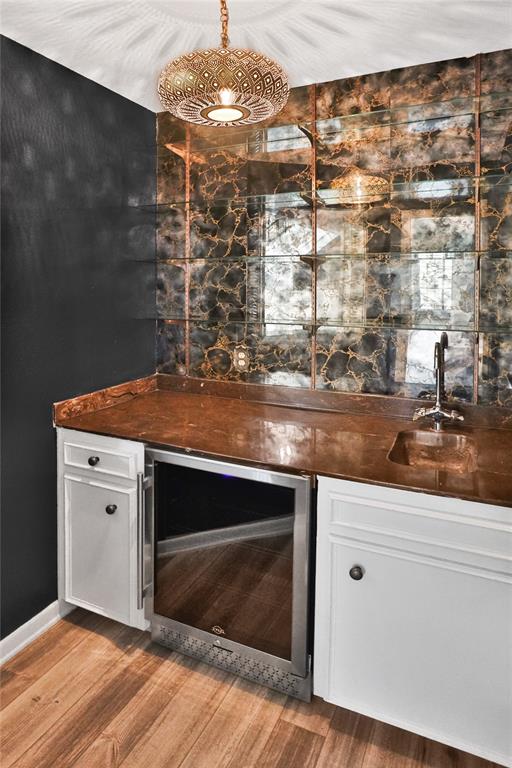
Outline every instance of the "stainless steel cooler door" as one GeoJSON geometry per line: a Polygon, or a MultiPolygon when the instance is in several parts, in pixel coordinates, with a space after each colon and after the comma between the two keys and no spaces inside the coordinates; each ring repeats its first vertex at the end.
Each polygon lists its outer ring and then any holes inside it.
{"type": "Polygon", "coordinates": [[[152,465],[149,469],[153,476],[153,615],[181,628],[190,627],[196,636],[211,635],[211,641],[228,649],[250,648],[295,674],[305,676],[308,671],[308,609],[310,482],[308,477],[290,475],[163,451],[151,450],[147,452],[152,465]]]}

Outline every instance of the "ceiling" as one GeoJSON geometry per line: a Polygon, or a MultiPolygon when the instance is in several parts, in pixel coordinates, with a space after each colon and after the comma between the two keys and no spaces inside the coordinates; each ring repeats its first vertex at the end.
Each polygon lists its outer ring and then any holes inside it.
{"type": "MultiPolygon", "coordinates": [[[[295,86],[510,47],[512,43],[512,1],[505,0],[229,0],[231,41],[233,45],[254,48],[277,59],[288,73],[291,86],[295,86]]],[[[218,0],[2,0],[0,26],[3,34],[154,111],[162,111],[156,92],[157,75],[169,59],[193,49],[217,45],[219,39],[218,0]]]]}

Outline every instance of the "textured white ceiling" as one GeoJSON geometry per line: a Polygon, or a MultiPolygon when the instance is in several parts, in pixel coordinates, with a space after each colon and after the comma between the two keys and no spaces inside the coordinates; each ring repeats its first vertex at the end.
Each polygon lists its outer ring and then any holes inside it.
{"type": "MultiPolygon", "coordinates": [[[[257,49],[279,60],[288,73],[291,86],[295,86],[510,47],[512,43],[512,0],[229,0],[231,44],[257,49]]],[[[154,111],[162,110],[156,92],[157,75],[169,59],[193,49],[219,44],[218,0],[1,0],[0,28],[3,34],[154,111]]]]}

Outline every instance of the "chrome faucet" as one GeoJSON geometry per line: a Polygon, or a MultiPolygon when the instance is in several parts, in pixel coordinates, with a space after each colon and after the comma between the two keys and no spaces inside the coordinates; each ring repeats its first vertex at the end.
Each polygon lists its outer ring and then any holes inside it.
{"type": "Polygon", "coordinates": [[[443,420],[464,421],[464,416],[455,410],[448,411],[443,409],[442,402],[446,399],[444,382],[445,360],[445,351],[448,346],[448,337],[445,331],[441,335],[440,341],[435,343],[434,352],[434,368],[436,376],[436,382],[435,405],[429,408],[425,407],[417,409],[413,415],[413,422],[421,418],[431,416],[434,422],[434,429],[439,432],[442,428],[442,424],[443,420]]]}

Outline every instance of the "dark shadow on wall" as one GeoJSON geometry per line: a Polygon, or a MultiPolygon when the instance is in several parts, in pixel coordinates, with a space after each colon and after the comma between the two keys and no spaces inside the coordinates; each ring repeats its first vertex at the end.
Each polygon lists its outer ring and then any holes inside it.
{"type": "Polygon", "coordinates": [[[154,212],[142,206],[155,202],[155,114],[3,36],[1,40],[2,141],[2,395],[1,634],[6,636],[57,599],[56,492],[55,434],[51,422],[52,402],[155,372],[154,344],[155,318],[154,293],[154,212]]]}

